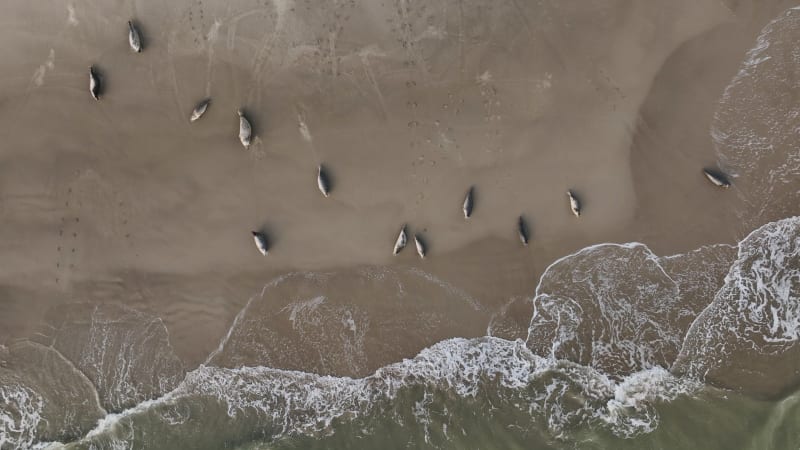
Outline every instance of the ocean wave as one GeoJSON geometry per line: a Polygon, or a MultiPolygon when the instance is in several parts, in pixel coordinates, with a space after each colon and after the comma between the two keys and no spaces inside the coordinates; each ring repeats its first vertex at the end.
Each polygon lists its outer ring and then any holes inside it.
{"type": "MultiPolygon", "coordinates": [[[[434,426],[445,436],[459,428],[456,418],[433,420],[432,408],[452,400],[474,402],[487,417],[507,409],[526,412],[531,423],[543,423],[554,439],[564,438],[578,425],[598,427],[624,438],[654,431],[659,421],[658,404],[700,391],[705,381],[749,392],[776,394],[798,383],[800,346],[800,218],[794,217],[762,225],[736,246],[710,245],[686,254],[659,257],[641,243],[593,245],[554,262],[543,274],[532,301],[533,311],[526,341],[493,337],[448,339],[425,347],[412,358],[385,365],[361,378],[285,370],[310,353],[316,355],[314,371],[362,373],[377,362],[366,360],[365,339],[371,332],[397,333],[389,348],[413,338],[399,322],[390,330],[353,304],[377,299],[404,309],[426,311],[412,320],[424,337],[413,342],[419,346],[448,326],[447,308],[457,303],[480,311],[481,305],[460,290],[419,270],[366,269],[358,275],[362,293],[335,294],[337,286],[352,286],[352,279],[338,279],[336,274],[292,274],[278,279],[249,301],[206,364],[186,373],[171,348],[168,335],[160,319],[124,307],[118,310],[69,308],[56,310],[50,349],[31,344],[11,358],[6,347],[0,370],[0,448],[59,446],[41,441],[78,439],[67,448],[129,448],[155,434],[164,449],[200,443],[221,446],[248,439],[278,440],[284,437],[330,435],[340,423],[372,416],[411,417],[425,429],[426,443],[435,440],[434,426]],[[409,291],[409,279],[438,287],[424,293],[409,291]],[[48,410],[55,404],[74,406],[87,399],[87,411],[48,410]],[[49,373],[71,374],[60,381],[46,379],[49,373]],[[95,427],[85,435],[86,423],[102,416],[95,427]],[[276,331],[283,326],[294,334],[288,339],[276,331]],[[122,412],[105,415],[104,406],[122,412]]],[[[724,93],[714,117],[712,136],[722,167],[736,178],[734,188],[748,207],[741,214],[747,228],[796,213],[800,167],[797,120],[800,110],[790,93],[798,90],[800,11],[793,8],[767,25],[724,93]]]]}
{"type": "MultiPolygon", "coordinates": [[[[674,377],[664,369],[657,368],[636,373],[617,382],[595,370],[569,362],[543,358],[532,353],[523,342],[486,337],[473,339],[449,339],[424,350],[415,357],[383,367],[370,376],[358,379],[326,376],[261,367],[224,368],[203,366],[189,373],[180,386],[161,399],[107,418],[79,444],[105,446],[115,442],[141,438],[144,433],[156,431],[168,441],[170,436],[194,436],[205,420],[220,421],[220,417],[198,417],[177,424],[166,417],[173,417],[175,409],[193,409],[191,405],[217,403],[232,423],[252,423],[256,428],[269,431],[269,440],[275,440],[285,436],[330,434],[336,420],[352,420],[366,415],[387,414],[399,398],[414,397],[407,404],[408,413],[425,422],[425,410],[434,396],[445,393],[478,402],[487,395],[499,395],[505,403],[498,406],[527,411],[534,420],[542,420],[556,437],[576,422],[589,422],[604,426],[621,435],[630,436],[653,429],[658,421],[658,415],[652,404],[695,391],[701,385],[691,380],[674,377]]],[[[232,436],[217,436],[221,444],[232,436]]]]}
{"type": "MultiPolygon", "coordinates": [[[[467,426],[454,416],[443,419],[442,411],[464,401],[488,416],[510,411],[528,416],[527,426],[543,426],[551,440],[568,439],[573,430],[587,426],[625,438],[651,432],[659,425],[659,405],[701,391],[710,372],[702,364],[721,359],[750,362],[731,353],[731,336],[723,333],[740,320],[754,334],[744,347],[760,345],[767,365],[782,360],[796,346],[800,313],[795,306],[800,275],[800,218],[791,218],[761,227],[736,246],[713,245],[680,255],[659,257],[642,244],[599,244],[569,255],[553,263],[542,276],[533,301],[535,309],[528,339],[510,340],[494,337],[447,339],[423,349],[413,358],[383,366],[365,377],[330,376],[263,366],[221,367],[207,364],[187,373],[177,387],[160,398],[143,402],[131,409],[104,417],[82,440],[70,445],[80,448],[110,448],[144,440],[147,435],[157,435],[163,449],[195,440],[221,446],[248,441],[274,442],[287,437],[327,437],[344,423],[360,423],[359,432],[370,434],[371,417],[391,417],[404,424],[411,420],[424,431],[424,440],[433,447],[449,433],[466,433],[467,426]],[[601,350],[583,350],[573,342],[586,335],[588,344],[601,350]],[[679,359],[671,371],[671,354],[683,343],[679,359]],[[684,342],[681,322],[692,327],[684,342]],[[690,361],[694,370],[682,370],[681,363],[690,361]],[[538,351],[538,342],[549,343],[550,347],[538,351]],[[699,296],[692,301],[685,301],[685,295],[699,296]]],[[[289,323],[300,321],[331,301],[313,288],[283,304],[275,303],[285,276],[251,300],[231,327],[240,330],[257,303],[271,301],[270,310],[285,315],[289,323]]],[[[408,286],[399,289],[395,273],[385,271],[367,278],[390,284],[409,297],[408,286]]],[[[220,346],[222,354],[236,341],[228,336],[220,346]]],[[[346,320],[336,326],[350,330],[346,320]]],[[[295,284],[287,284],[289,290],[297,293],[295,284]]],[[[304,281],[322,276],[303,276],[304,281]]],[[[335,278],[323,277],[326,284],[335,278]]]]}
{"type": "Polygon", "coordinates": [[[96,392],[90,382],[68,361],[54,349],[31,342],[21,342],[8,347],[0,347],[0,449],[23,449],[30,448],[43,441],[76,439],[84,434],[100,418],[106,413],[100,405],[96,392]]]}
{"type": "Polygon", "coordinates": [[[237,316],[219,347],[206,359],[206,364],[224,367],[261,366],[344,376],[365,376],[377,368],[419,351],[437,341],[442,336],[454,335],[467,324],[474,323],[477,330],[485,327],[485,316],[475,300],[461,290],[434,276],[413,268],[364,267],[356,270],[321,272],[296,272],[281,276],[267,283],[259,294],[251,298],[237,316]],[[457,321],[450,313],[455,307],[463,311],[457,321]],[[382,351],[368,351],[377,347],[382,351]]]}
{"type": "Polygon", "coordinates": [[[713,294],[722,284],[722,275],[732,260],[732,253],[729,246],[706,246],[690,254],[659,258],[644,243],[598,244],[559,259],[548,267],[542,275],[533,301],[534,311],[528,331],[527,344],[537,354],[574,361],[597,369],[612,376],[626,375],[656,366],[669,367],[677,354],[688,326],[697,314],[711,301],[713,294]],[[696,258],[707,262],[703,276],[692,275],[696,258]]]}
{"type": "MultiPolygon", "coordinates": [[[[289,276],[273,281],[242,310],[211,362],[187,373],[182,383],[158,399],[145,401],[131,409],[104,417],[95,429],[73,445],[79,448],[114,448],[157,435],[164,449],[195,438],[221,446],[245,440],[275,441],[285,437],[331,435],[341,423],[369,423],[370,417],[394,417],[397,421],[411,420],[424,431],[424,440],[435,447],[439,438],[469,427],[455,418],[441,419],[441,412],[456,402],[466,402],[490,416],[497,411],[515,411],[529,416],[529,426],[542,426],[554,440],[567,439],[572,430],[585,426],[604,429],[618,437],[632,437],[655,430],[659,421],[658,405],[702,390],[709,370],[682,370],[681,364],[689,360],[691,369],[702,369],[704,362],[727,358],[733,361],[749,361],[731,353],[730,324],[743,323],[742,330],[755,332],[743,347],[759,346],[770,365],[796,347],[800,311],[795,306],[800,275],[800,218],[791,218],[761,227],[736,246],[712,245],[684,254],[659,257],[642,244],[598,244],[555,261],[542,276],[533,299],[534,311],[527,340],[509,340],[496,337],[447,339],[423,349],[413,358],[383,366],[365,377],[330,376],[263,366],[219,367],[212,362],[249,334],[241,325],[263,316],[257,309],[266,306],[295,326],[300,322],[316,323],[320,318],[314,314],[331,301],[314,287],[299,292],[289,276]],[[287,302],[275,302],[282,294],[281,286],[295,293],[287,302]],[[679,360],[670,371],[673,355],[683,342],[679,360]],[[692,327],[684,342],[684,325],[692,327]],[[540,351],[540,342],[550,346],[540,351]]],[[[370,271],[364,279],[393,286],[406,300],[414,295],[393,271],[370,271]]],[[[317,280],[336,289],[335,274],[297,275],[299,281],[317,280]]],[[[352,331],[352,324],[338,316],[336,327],[352,331]]],[[[370,425],[363,425],[361,432],[370,433],[370,425]]]]}
{"type": "Polygon", "coordinates": [[[675,370],[700,379],[706,379],[730,388],[743,389],[749,392],[775,395],[798,383],[800,370],[800,256],[800,217],[792,217],[765,225],[752,232],[738,246],[738,256],[725,278],[725,284],[717,293],[713,301],[696,319],[688,333],[679,357],[675,364],[675,370]]]}
{"type": "Polygon", "coordinates": [[[183,378],[185,371],[183,364],[172,349],[166,327],[160,318],[120,305],[108,304],[71,303],[54,308],[48,312],[49,326],[39,339],[60,352],[95,384],[105,409],[120,411],[145,400],[157,397],[173,389],[183,378]]]}
{"type": "Polygon", "coordinates": [[[37,431],[42,421],[42,412],[44,408],[44,399],[32,389],[19,384],[13,384],[5,381],[0,387],[0,448],[19,448],[32,447],[39,439],[37,431]]]}

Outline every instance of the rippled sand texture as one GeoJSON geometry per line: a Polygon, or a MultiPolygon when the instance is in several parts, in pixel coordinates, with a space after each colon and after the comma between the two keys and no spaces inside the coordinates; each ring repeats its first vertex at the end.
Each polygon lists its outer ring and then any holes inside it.
{"type": "Polygon", "coordinates": [[[673,449],[675,441],[637,441],[677,427],[684,410],[703,411],[718,403],[781,398],[799,385],[800,213],[797,80],[800,11],[795,2],[566,0],[556,1],[242,1],[106,2],[72,1],[50,5],[13,0],[0,6],[0,135],[0,431],[0,450],[49,441],[67,442],[70,448],[260,448],[264,445],[351,447],[346,439],[379,439],[373,447],[487,448],[479,424],[503,424],[508,446],[542,447],[590,441],[673,449]],[[712,165],[731,175],[731,189],[714,188],[701,174],[712,165]],[[238,108],[253,122],[253,143],[246,150],[238,139],[238,108]],[[142,29],[143,53],[128,49],[126,22],[132,18],[142,29]],[[105,87],[98,102],[88,93],[88,65],[95,65],[105,87]],[[408,224],[410,245],[396,257],[390,253],[401,225],[408,224]],[[271,243],[267,257],[256,251],[250,230],[263,230],[271,243]],[[330,179],[330,198],[321,195],[315,180],[321,163],[330,179]],[[531,232],[527,248],[518,241],[516,224],[523,214],[531,232]],[[203,117],[190,124],[189,113],[203,98],[213,99],[203,117]],[[566,189],[574,191],[583,206],[579,219],[568,208],[566,189]],[[473,215],[465,221],[461,204],[474,185],[473,215]],[[424,261],[414,253],[413,235],[423,236],[428,252],[424,261]]]}

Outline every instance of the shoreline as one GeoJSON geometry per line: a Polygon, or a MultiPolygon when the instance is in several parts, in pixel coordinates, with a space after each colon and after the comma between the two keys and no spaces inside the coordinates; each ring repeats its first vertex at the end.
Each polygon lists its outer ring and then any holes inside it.
{"type": "MultiPolygon", "coordinates": [[[[471,317],[471,325],[449,331],[453,336],[472,336],[513,298],[532,296],[537,278],[553,260],[598,242],[643,242],[659,255],[679,253],[705,244],[734,242],[741,232],[731,214],[737,205],[736,188],[723,192],[709,185],[699,170],[716,160],[707,127],[715,99],[729,81],[765,18],[736,18],[721,5],[697,5],[689,1],[669,6],[666,18],[659,5],[637,5],[622,24],[599,23],[571,41],[564,23],[547,19],[573,17],[590,20],[594,11],[577,12],[550,6],[537,23],[514,21],[511,30],[527,35],[534,27],[542,35],[527,43],[504,34],[505,49],[477,38],[471,54],[446,39],[425,35],[417,41],[417,54],[367,24],[396,19],[380,8],[353,12],[337,59],[325,54],[314,56],[283,34],[263,34],[261,42],[287,58],[247,57],[259,32],[254,23],[234,27],[235,20],[193,44],[188,31],[158,32],[158,23],[177,19],[172,9],[144,27],[145,52],[132,56],[123,39],[98,52],[90,44],[119,32],[109,20],[87,32],[82,11],[60,31],[60,41],[33,40],[27,31],[17,38],[28,46],[0,88],[6,94],[0,118],[8,144],[2,156],[0,203],[7,220],[0,234],[6,259],[14,262],[0,277],[7,294],[3,343],[31,332],[49,307],[71,301],[113,301],[151,310],[175,327],[170,332],[186,361],[195,362],[210,351],[244,302],[271,276],[293,271],[354,271],[361,267],[420,267],[475,297],[488,311],[471,317]],[[421,262],[410,247],[394,259],[390,252],[398,229],[405,223],[428,238],[429,256],[421,262]],[[91,60],[103,68],[108,78],[108,94],[97,103],[86,92],[83,62],[91,60]],[[235,112],[242,105],[248,110],[257,137],[246,153],[235,139],[235,112]],[[314,183],[317,163],[324,163],[332,176],[332,198],[322,198],[314,183]],[[264,259],[253,246],[249,231],[264,226],[275,246],[264,259]],[[188,114],[198,99],[210,95],[213,103],[201,120],[189,125],[188,114]],[[468,186],[475,186],[475,215],[465,222],[459,208],[468,186]],[[586,207],[579,220],[570,215],[565,190],[575,189],[586,207]],[[525,215],[532,236],[525,249],[516,238],[516,218],[525,215]],[[681,67],[702,63],[707,71],[702,79],[687,77],[681,67]],[[659,36],[647,50],[613,46],[659,36]],[[695,88],[676,102],[671,93],[692,79],[695,88]],[[685,229],[681,221],[686,211],[703,218],[685,229]],[[725,48],[720,69],[704,58],[725,48]],[[358,46],[373,39],[385,47],[383,52],[358,46]],[[694,18],[676,25],[671,20],[686,13],[694,18]],[[737,35],[737,50],[722,44],[737,35]],[[702,93],[700,109],[690,96],[702,93]],[[43,66],[42,76],[23,84],[43,66]],[[673,131],[691,130],[688,139],[673,131]],[[602,37],[587,45],[590,34],[602,37]]],[[[318,18],[303,10],[277,17],[306,25],[295,40],[308,40],[318,18]]],[[[61,13],[19,4],[20,14],[59,24],[61,13]]],[[[456,25],[445,15],[433,22],[447,31],[456,25]]],[[[499,19],[519,13],[500,8],[499,19]]],[[[500,29],[477,31],[489,36],[500,29]]]]}

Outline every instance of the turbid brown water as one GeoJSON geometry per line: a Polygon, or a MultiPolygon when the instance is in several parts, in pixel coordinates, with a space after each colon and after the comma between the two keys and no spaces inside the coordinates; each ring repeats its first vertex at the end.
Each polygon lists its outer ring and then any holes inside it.
{"type": "MultiPolygon", "coordinates": [[[[22,447],[38,441],[79,441],[103,414],[136,407],[121,418],[138,448],[175,448],[177,441],[256,448],[277,438],[280,445],[351,447],[351,438],[366,433],[364,446],[404,447],[489,447],[499,429],[516,429],[495,445],[609,446],[632,434],[657,447],[671,447],[667,431],[685,404],[708,406],[726,429],[726,389],[736,390],[747,411],[774,411],[753,398],[780,398],[796,384],[794,302],[798,299],[796,223],[778,221],[798,214],[795,85],[796,2],[463,1],[315,1],[122,3],[75,1],[55,6],[13,0],[3,6],[0,91],[0,250],[0,391],[13,427],[0,428],[0,449],[22,447]],[[31,353],[46,359],[54,380],[77,386],[69,395],[55,394],[31,374],[31,353]],[[39,404],[67,405],[93,390],[98,396],[69,418],[57,409],[36,410],[39,404]],[[731,189],[718,189],[703,176],[703,167],[718,167],[731,177],[731,189]],[[238,138],[240,107],[252,124],[252,144],[244,149],[238,138]],[[89,96],[87,66],[94,65],[103,87],[99,102],[89,96]],[[141,31],[143,52],[132,53],[127,41],[128,19],[141,31]],[[267,257],[256,250],[250,230],[264,231],[270,243],[267,257]],[[410,245],[393,257],[399,225],[406,223],[410,245]],[[197,123],[187,120],[195,105],[209,97],[213,103],[197,123]],[[315,179],[323,162],[331,197],[321,196],[315,179]],[[573,216],[565,193],[569,188],[581,202],[581,217],[573,216]],[[474,185],[474,211],[464,220],[464,194],[474,185]],[[517,234],[520,214],[525,217],[530,243],[523,247],[517,234]],[[424,238],[426,258],[415,255],[414,234],[424,238]],[[464,442],[452,436],[456,430],[479,430],[464,442]],[[481,415],[487,403],[500,405],[498,415],[481,415]],[[728,355],[729,360],[712,362],[704,351],[728,355]],[[605,241],[640,245],[594,246],[605,241]]],[[[94,435],[102,448],[128,434],[100,426],[94,435]]],[[[707,438],[687,432],[682,448],[707,438]]]]}

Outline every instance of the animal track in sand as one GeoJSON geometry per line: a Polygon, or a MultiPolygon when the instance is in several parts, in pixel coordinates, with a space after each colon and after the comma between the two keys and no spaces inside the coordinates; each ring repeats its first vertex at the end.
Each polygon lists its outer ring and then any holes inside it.
{"type": "Polygon", "coordinates": [[[63,287],[68,287],[70,283],[75,267],[76,262],[79,256],[77,251],[78,233],[80,218],[74,214],[74,201],[73,190],[71,187],[67,189],[67,194],[64,203],[64,213],[60,219],[57,243],[56,269],[55,280],[56,284],[63,287]]]}
{"type": "Polygon", "coordinates": [[[502,153],[502,133],[500,129],[500,124],[502,120],[502,115],[498,112],[501,108],[501,102],[499,99],[497,87],[493,82],[490,72],[487,71],[477,77],[477,82],[480,88],[480,94],[483,99],[482,104],[484,112],[483,120],[487,125],[487,129],[484,135],[486,142],[485,152],[489,153],[502,153]]]}
{"type": "Polygon", "coordinates": [[[201,40],[205,41],[206,37],[203,31],[207,28],[204,22],[204,13],[202,1],[198,0],[194,6],[190,7],[187,13],[187,18],[194,37],[193,41],[195,45],[199,46],[202,45],[201,40]],[[196,6],[197,10],[197,19],[193,10],[196,6]]]}
{"type": "Polygon", "coordinates": [[[75,171],[73,179],[67,182],[67,188],[62,198],[63,212],[59,225],[57,244],[56,281],[60,286],[68,287],[71,279],[85,255],[86,243],[98,239],[106,239],[130,248],[132,235],[128,224],[131,216],[130,204],[124,194],[116,190],[110,182],[92,169],[75,171]]]}
{"type": "Polygon", "coordinates": [[[323,31],[315,37],[316,49],[314,53],[316,69],[318,73],[336,78],[341,76],[342,53],[338,49],[338,40],[345,30],[345,25],[350,19],[350,14],[355,8],[356,4],[354,0],[350,0],[342,2],[317,2],[306,0],[306,3],[311,3],[315,5],[326,5],[320,10],[321,23],[315,28],[323,31]]]}

